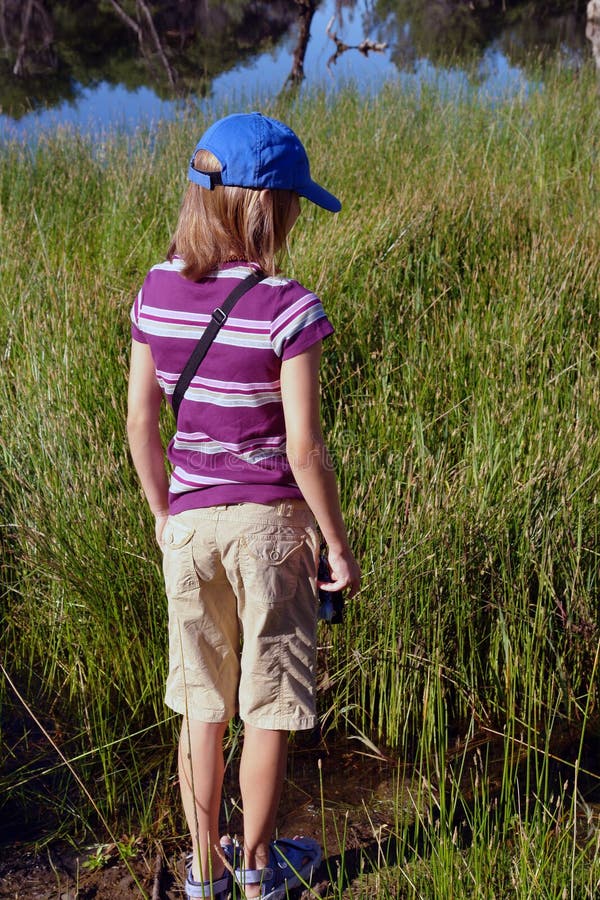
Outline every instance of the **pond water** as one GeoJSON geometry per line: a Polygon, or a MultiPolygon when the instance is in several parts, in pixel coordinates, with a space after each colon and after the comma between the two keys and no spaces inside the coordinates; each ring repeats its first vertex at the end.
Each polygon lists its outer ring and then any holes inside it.
{"type": "MultiPolygon", "coordinates": [[[[592,53],[585,39],[585,18],[576,10],[550,18],[541,10],[537,22],[526,9],[521,20],[513,16],[509,24],[499,19],[465,21],[464,7],[459,20],[456,11],[442,23],[435,8],[428,21],[426,8],[415,14],[414,4],[361,0],[325,0],[318,5],[311,24],[301,91],[319,87],[332,92],[351,81],[367,96],[392,79],[408,90],[417,90],[425,83],[434,82],[452,96],[466,89],[479,91],[491,100],[529,90],[535,82],[525,62],[528,52],[559,52],[576,64],[592,53]],[[327,65],[336,48],[327,26],[348,45],[358,45],[365,39],[386,44],[384,51],[363,55],[354,48],[344,52],[334,64],[327,65]]],[[[56,73],[65,69],[63,60],[54,61],[54,71],[36,71],[14,81],[21,91],[18,103],[0,94],[0,138],[33,141],[42,132],[63,126],[99,136],[118,127],[129,131],[178,116],[191,103],[208,112],[260,106],[282,90],[291,71],[299,30],[295,3],[279,3],[279,17],[268,35],[264,30],[251,47],[239,52],[240,61],[227,61],[231,48],[220,52],[219,62],[205,63],[208,51],[195,58],[185,49],[180,57],[172,55],[174,70],[187,70],[181,86],[169,84],[159,61],[132,62],[120,82],[117,66],[103,68],[82,55],[83,62],[60,82],[56,73]],[[205,69],[202,79],[193,77],[194,66],[205,69]],[[44,78],[49,88],[44,97],[44,78]]]]}

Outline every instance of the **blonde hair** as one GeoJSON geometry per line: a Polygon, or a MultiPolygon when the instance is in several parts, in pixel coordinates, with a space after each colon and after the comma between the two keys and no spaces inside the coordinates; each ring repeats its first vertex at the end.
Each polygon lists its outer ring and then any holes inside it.
{"type": "MultiPolygon", "coordinates": [[[[196,281],[229,260],[241,260],[257,263],[268,276],[277,272],[276,258],[280,250],[284,247],[289,228],[290,213],[294,192],[287,190],[263,190],[248,188],[217,185],[212,191],[190,182],[184,196],[177,225],[167,255],[170,261],[176,254],[185,261],[182,273],[186,278],[196,281]]],[[[221,165],[212,153],[201,149],[194,157],[194,168],[206,172],[221,172],[221,165]]]]}

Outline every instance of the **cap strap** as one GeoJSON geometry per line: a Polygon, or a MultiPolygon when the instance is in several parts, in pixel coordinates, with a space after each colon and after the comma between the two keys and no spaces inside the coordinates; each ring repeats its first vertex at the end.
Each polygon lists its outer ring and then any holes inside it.
{"type": "Polygon", "coordinates": [[[206,172],[195,169],[193,165],[193,158],[191,159],[188,174],[189,180],[209,190],[213,190],[215,186],[224,184],[222,183],[222,172],[206,172]]]}

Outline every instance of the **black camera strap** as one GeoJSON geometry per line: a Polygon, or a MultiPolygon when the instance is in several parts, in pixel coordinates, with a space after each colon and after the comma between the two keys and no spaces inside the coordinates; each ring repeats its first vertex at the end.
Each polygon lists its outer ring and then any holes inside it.
{"type": "Polygon", "coordinates": [[[220,306],[213,311],[211,320],[200,338],[182,372],[173,392],[172,399],[172,406],[176,421],[181,402],[191,382],[210,347],[238,300],[249,290],[267,277],[261,270],[250,274],[233,289],[220,306]]]}

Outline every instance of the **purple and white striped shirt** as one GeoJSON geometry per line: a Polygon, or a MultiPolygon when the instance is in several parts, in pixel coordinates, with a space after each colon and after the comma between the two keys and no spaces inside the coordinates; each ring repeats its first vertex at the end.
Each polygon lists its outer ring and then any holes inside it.
{"type": "MultiPolygon", "coordinates": [[[[192,381],[181,404],[176,433],[166,452],[172,467],[169,496],[170,513],[175,514],[186,509],[249,501],[263,503],[285,498],[302,497],[286,458],[286,437],[280,386],[281,361],[299,354],[334,331],[318,298],[296,281],[270,276],[242,296],[217,336],[192,381]]],[[[179,376],[217,306],[221,304],[234,287],[254,269],[246,263],[231,263],[196,283],[181,276],[182,263],[178,258],[151,268],[131,310],[132,338],[149,345],[155,365],[157,379],[169,403],[179,376]]]]}

